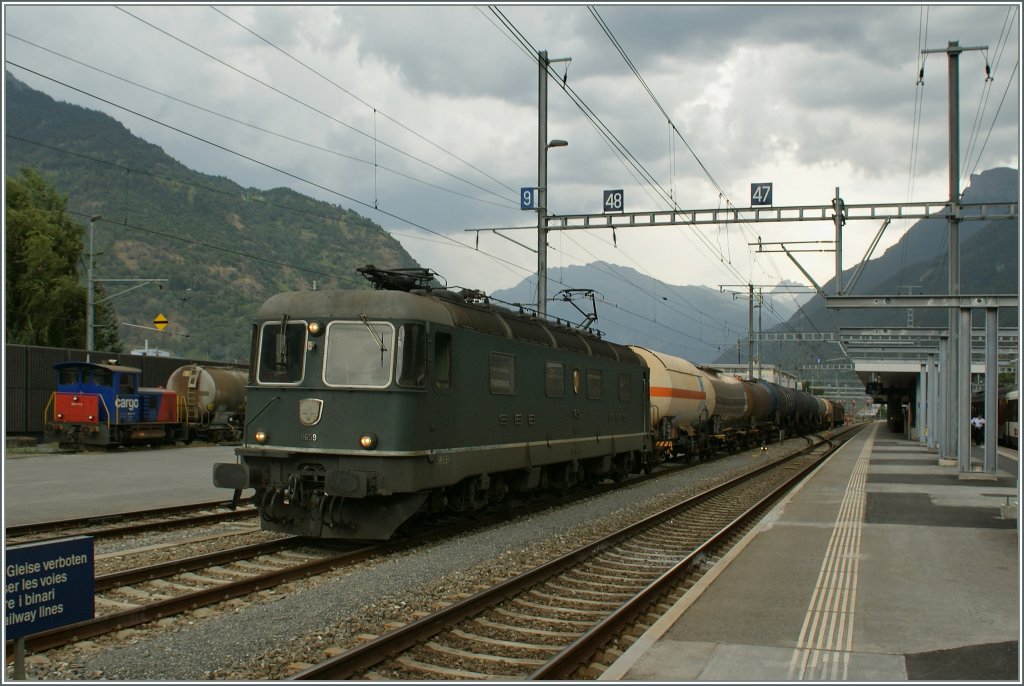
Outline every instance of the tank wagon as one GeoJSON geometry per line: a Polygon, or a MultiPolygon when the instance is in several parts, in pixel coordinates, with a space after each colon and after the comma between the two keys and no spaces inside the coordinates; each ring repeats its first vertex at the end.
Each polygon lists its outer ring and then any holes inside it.
{"type": "Polygon", "coordinates": [[[831,427],[823,399],[769,382],[738,379],[706,366],[697,366],[683,359],[637,346],[631,346],[650,369],[651,428],[654,444],[663,459],[706,459],[721,451],[735,451],[777,440],[789,433],[801,433],[831,427]]]}
{"type": "Polygon", "coordinates": [[[185,365],[172,372],[165,388],[141,388],[141,370],[133,367],[89,362],[64,362],[55,365],[56,387],[46,407],[44,426],[47,439],[58,443],[61,448],[115,448],[123,445],[172,444],[178,441],[189,442],[197,438],[214,441],[240,439],[244,419],[245,369],[194,365],[185,365]]]}
{"type": "MultiPolygon", "coordinates": [[[[617,345],[576,329],[493,305],[478,291],[455,292],[435,287],[429,270],[381,270],[371,266],[358,270],[372,282],[373,290],[290,292],[272,296],[260,309],[252,330],[252,371],[247,389],[247,415],[242,443],[236,450],[236,462],[214,464],[213,484],[238,491],[253,487],[263,529],[307,536],[340,539],[386,539],[417,513],[472,510],[507,497],[540,489],[563,490],[584,483],[650,470],[660,461],[681,456],[706,457],[740,439],[755,440],[774,418],[761,414],[775,412],[769,388],[702,369],[684,360],[636,346],[617,345]]],[[[814,420],[780,415],[794,431],[814,420]]],[[[820,407],[810,396],[804,404],[820,407]]]]}
{"type": "Polygon", "coordinates": [[[245,405],[245,389],[248,375],[247,370],[231,367],[217,367],[193,364],[182,366],[172,372],[167,381],[167,388],[176,393],[187,434],[185,440],[190,441],[199,438],[215,442],[240,440],[244,423],[245,405]]]}

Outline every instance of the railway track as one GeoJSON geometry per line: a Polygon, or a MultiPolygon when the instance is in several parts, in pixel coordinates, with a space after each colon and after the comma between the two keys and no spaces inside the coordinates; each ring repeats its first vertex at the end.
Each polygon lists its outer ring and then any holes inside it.
{"type": "Polygon", "coordinates": [[[36,523],[5,528],[5,541],[8,546],[72,536],[90,536],[95,539],[110,538],[132,534],[209,524],[256,517],[256,511],[249,499],[245,498],[235,503],[222,501],[176,506],[90,517],[36,523]]]}
{"type": "MultiPolygon", "coordinates": [[[[739,477],[572,552],[293,675],[292,679],[452,680],[593,679],[603,670],[601,662],[611,663],[630,643],[629,633],[641,634],[647,614],[675,601],[776,502],[829,455],[841,441],[838,437],[812,445],[795,455],[739,477]]],[[[845,432],[843,441],[856,432],[845,432]]]]}
{"type": "MultiPolygon", "coordinates": [[[[139,625],[272,588],[291,581],[312,576],[474,529],[483,528],[505,520],[598,494],[617,485],[605,485],[584,491],[570,499],[536,503],[474,518],[469,524],[463,520],[436,527],[423,534],[381,544],[361,547],[349,546],[344,550],[318,548],[298,537],[286,537],[98,575],[95,579],[96,615],[94,619],[26,637],[26,648],[39,652],[139,625]]],[[[181,527],[221,520],[221,511],[211,513],[207,510],[227,507],[227,503],[208,503],[199,505],[81,520],[70,520],[14,529],[27,535],[80,530],[117,533],[101,534],[112,536],[164,528],[181,527]],[[146,522],[130,522],[137,516],[146,516],[146,522]]],[[[134,549],[96,556],[101,557],[132,556],[134,549]]],[[[639,477],[631,482],[659,477],[653,474],[639,477]]],[[[172,541],[159,547],[173,547],[178,544],[172,541]]],[[[247,516],[256,516],[250,506],[247,516]]]]}

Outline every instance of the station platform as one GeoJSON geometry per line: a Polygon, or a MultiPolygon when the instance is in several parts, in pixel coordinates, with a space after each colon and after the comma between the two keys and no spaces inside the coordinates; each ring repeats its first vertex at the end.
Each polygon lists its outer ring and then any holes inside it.
{"type": "Polygon", "coordinates": [[[987,680],[1020,682],[1020,541],[1016,507],[1018,495],[1017,452],[999,449],[999,472],[979,481],[959,474],[956,467],[939,466],[937,453],[890,432],[884,423],[875,422],[846,444],[806,482],[791,493],[653,627],[632,645],[600,679],[655,682],[987,680]]]}

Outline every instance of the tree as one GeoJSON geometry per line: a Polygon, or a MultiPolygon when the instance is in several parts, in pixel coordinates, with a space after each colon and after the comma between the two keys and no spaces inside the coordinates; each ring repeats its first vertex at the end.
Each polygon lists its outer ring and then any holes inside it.
{"type": "MultiPolygon", "coordinates": [[[[6,177],[5,316],[5,333],[7,342],[31,345],[83,348],[85,344],[86,308],[86,290],[80,280],[78,268],[82,258],[84,229],[66,213],[67,198],[63,197],[36,172],[30,169],[22,169],[19,177],[6,177]]],[[[104,329],[103,345],[97,348],[120,351],[116,328],[112,336],[104,329]]],[[[97,308],[97,319],[109,320],[110,313],[101,306],[97,308]]]]}

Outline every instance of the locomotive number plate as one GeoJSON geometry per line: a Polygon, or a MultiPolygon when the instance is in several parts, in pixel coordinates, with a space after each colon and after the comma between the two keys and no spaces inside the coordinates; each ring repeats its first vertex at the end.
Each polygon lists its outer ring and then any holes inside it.
{"type": "Polygon", "coordinates": [[[303,433],[300,440],[308,442],[313,442],[317,441],[317,433],[303,433]]]}

